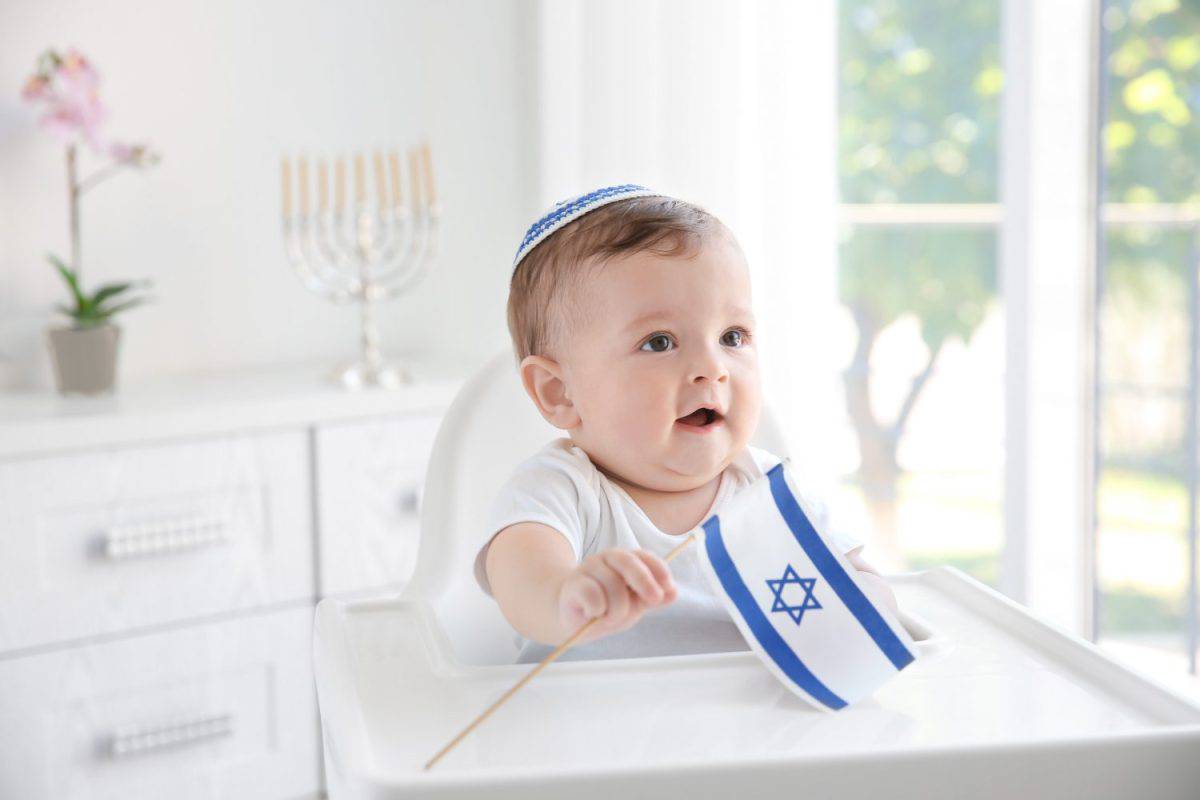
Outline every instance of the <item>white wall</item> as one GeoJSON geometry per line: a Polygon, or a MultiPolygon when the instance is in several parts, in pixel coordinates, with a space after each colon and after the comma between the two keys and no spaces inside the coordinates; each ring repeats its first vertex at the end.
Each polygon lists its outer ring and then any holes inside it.
{"type": "Polygon", "coordinates": [[[282,153],[334,154],[355,148],[403,146],[425,135],[432,142],[444,216],[440,263],[416,291],[382,308],[385,347],[392,353],[434,349],[460,357],[478,358],[506,345],[503,307],[512,252],[537,208],[534,134],[534,9],[530,0],[290,2],[170,0],[162,3],[7,0],[0,6],[0,388],[45,387],[52,381],[42,332],[63,289],[42,254],[69,252],[62,148],[36,128],[34,112],[19,100],[19,90],[43,48],[78,46],[101,70],[103,98],[112,110],[109,131],[117,138],[148,141],[164,155],[161,165],[145,173],[122,174],[87,195],[83,211],[83,262],[86,282],[145,277],[154,280],[157,302],[123,317],[122,382],[182,372],[313,360],[336,360],[356,350],[356,316],[351,309],[331,305],[304,290],[285,261],[279,231],[279,158],[282,153]]]}

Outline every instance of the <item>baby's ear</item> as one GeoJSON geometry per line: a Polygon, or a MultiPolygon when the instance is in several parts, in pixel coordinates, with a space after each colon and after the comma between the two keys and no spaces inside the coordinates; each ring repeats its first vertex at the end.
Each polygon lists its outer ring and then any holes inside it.
{"type": "Polygon", "coordinates": [[[531,355],[524,358],[520,365],[520,372],[524,388],[544,418],[552,425],[562,430],[569,430],[578,426],[581,420],[573,404],[568,396],[561,366],[555,361],[544,357],[531,355]]]}

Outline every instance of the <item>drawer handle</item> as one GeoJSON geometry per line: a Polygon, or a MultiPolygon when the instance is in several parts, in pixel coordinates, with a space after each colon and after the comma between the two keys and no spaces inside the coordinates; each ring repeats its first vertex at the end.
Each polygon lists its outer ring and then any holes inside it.
{"type": "Polygon", "coordinates": [[[234,731],[233,718],[230,713],[178,719],[164,724],[150,725],[141,724],[122,726],[103,740],[101,750],[111,758],[118,759],[169,748],[230,736],[234,731]]]}
{"type": "Polygon", "coordinates": [[[211,517],[193,517],[169,521],[136,523],[114,526],[105,533],[102,544],[102,553],[109,559],[120,559],[139,556],[165,554],[224,543],[228,540],[227,520],[211,517]]]}

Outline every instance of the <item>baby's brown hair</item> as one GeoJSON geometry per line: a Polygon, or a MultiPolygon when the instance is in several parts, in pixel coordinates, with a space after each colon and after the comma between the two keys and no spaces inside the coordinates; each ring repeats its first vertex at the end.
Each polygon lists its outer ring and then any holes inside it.
{"type": "Polygon", "coordinates": [[[518,264],[511,279],[507,310],[508,326],[519,361],[530,355],[552,356],[564,336],[569,312],[583,310],[571,307],[571,290],[579,285],[590,269],[599,267],[611,258],[643,252],[652,252],[660,256],[687,258],[695,254],[710,236],[727,232],[720,220],[699,206],[670,197],[652,196],[633,198],[611,202],[568,223],[535,246],[518,264]]]}

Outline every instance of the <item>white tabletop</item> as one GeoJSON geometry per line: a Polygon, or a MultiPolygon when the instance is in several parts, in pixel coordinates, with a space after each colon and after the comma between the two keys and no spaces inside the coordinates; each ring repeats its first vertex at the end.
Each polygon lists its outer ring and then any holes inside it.
{"type": "MultiPolygon", "coordinates": [[[[919,644],[923,655],[871,698],[836,714],[816,711],[790,693],[750,653],[555,664],[468,737],[436,770],[444,779],[457,774],[658,768],[670,765],[740,765],[762,759],[820,758],[1009,745],[1036,742],[1075,742],[1177,731],[1200,733],[1200,709],[1120,668],[1087,644],[1051,630],[1005,600],[974,590],[966,581],[935,571],[893,581],[901,606],[930,625],[934,636],[919,644]]],[[[353,653],[355,704],[362,711],[362,740],[374,773],[385,783],[423,779],[418,766],[529,667],[470,667],[428,662],[427,642],[406,638],[422,627],[404,621],[412,606],[367,603],[346,615],[346,638],[353,653]]]]}
{"type": "Polygon", "coordinates": [[[473,366],[456,362],[444,365],[412,364],[413,383],[394,390],[370,389],[349,392],[331,380],[329,364],[307,364],[230,372],[172,376],[119,387],[115,395],[98,397],[62,396],[50,391],[0,393],[0,459],[31,456],[81,449],[274,428],[445,409],[473,366]]]}

